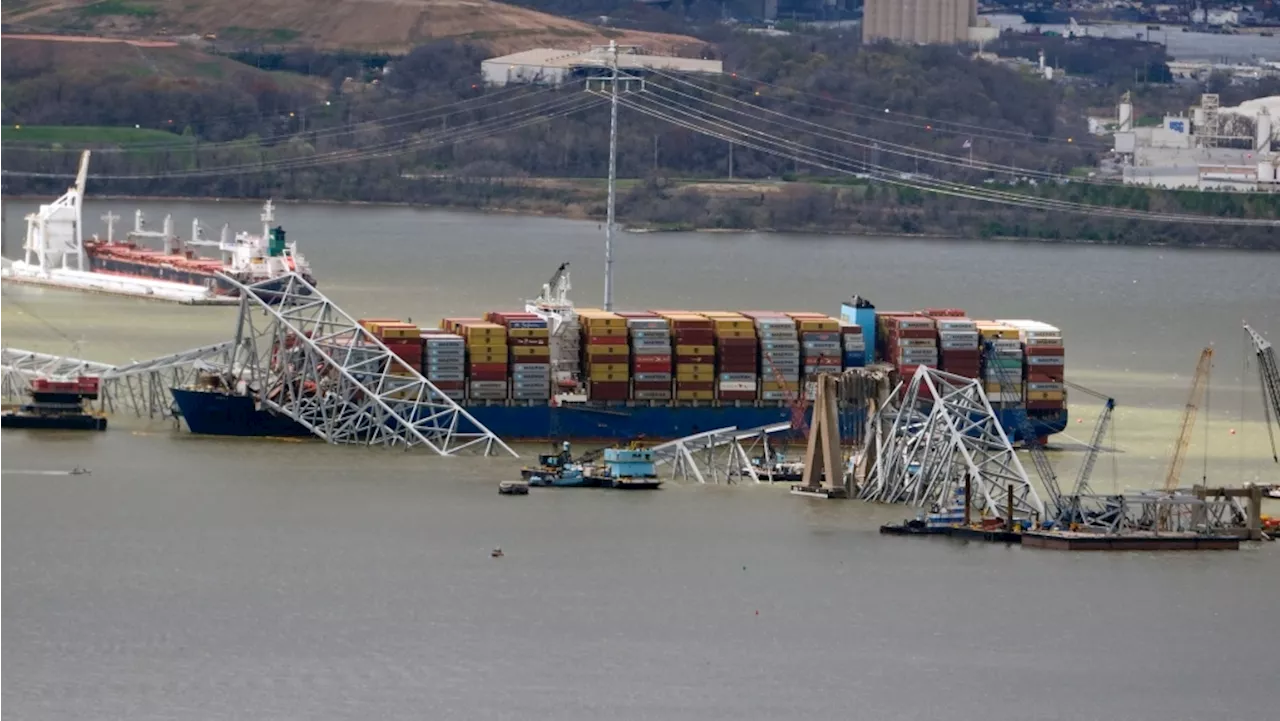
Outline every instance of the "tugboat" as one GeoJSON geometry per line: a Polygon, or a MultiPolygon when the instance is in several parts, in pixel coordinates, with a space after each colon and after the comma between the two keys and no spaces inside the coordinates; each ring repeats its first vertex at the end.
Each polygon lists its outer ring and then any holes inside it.
{"type": "Polygon", "coordinates": [[[540,455],[538,466],[522,468],[522,477],[530,487],[584,487],[588,485],[583,466],[572,459],[570,443],[566,441],[562,445],[561,453],[540,455]]]}
{"type": "Polygon", "coordinates": [[[23,405],[16,411],[5,412],[0,418],[0,427],[9,428],[80,430],[104,431],[107,427],[107,419],[100,415],[87,412],[84,406],[85,400],[97,400],[101,381],[96,377],[79,377],[75,380],[59,381],[44,379],[34,379],[28,389],[31,401],[23,405]]]}
{"type": "Polygon", "coordinates": [[[587,474],[587,480],[591,485],[628,490],[651,490],[659,488],[663,482],[657,476],[652,449],[632,447],[628,449],[605,449],[603,467],[592,467],[587,474]]]}

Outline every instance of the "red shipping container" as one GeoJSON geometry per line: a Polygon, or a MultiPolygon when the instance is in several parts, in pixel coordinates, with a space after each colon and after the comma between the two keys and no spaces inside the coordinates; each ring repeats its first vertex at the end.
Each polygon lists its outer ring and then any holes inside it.
{"type": "Polygon", "coordinates": [[[1062,346],[1025,346],[1025,352],[1027,356],[1065,356],[1065,348],[1062,346]]]}
{"type": "Polygon", "coordinates": [[[632,357],[635,362],[660,363],[670,364],[673,358],[672,354],[649,354],[636,352],[632,357]]]}
{"type": "Polygon", "coordinates": [[[433,380],[432,379],[431,384],[442,390],[461,390],[465,389],[466,381],[455,381],[433,380]]]}
{"type": "Polygon", "coordinates": [[[630,391],[630,384],[626,381],[591,381],[589,385],[589,397],[594,400],[615,400],[622,401],[628,399],[630,391]]]}
{"type": "Polygon", "coordinates": [[[549,346],[549,339],[544,337],[540,338],[528,337],[509,337],[507,341],[508,345],[517,346],[549,346]]]}
{"type": "Polygon", "coordinates": [[[723,348],[747,348],[752,349],[756,348],[758,342],[755,337],[719,337],[715,343],[723,348]]]}
{"type": "Polygon", "coordinates": [[[498,372],[505,373],[509,364],[505,363],[473,363],[468,365],[470,372],[498,372]]]}
{"type": "Polygon", "coordinates": [[[676,358],[676,365],[707,364],[715,363],[715,355],[678,355],[676,358]]]}
{"type": "Polygon", "coordinates": [[[627,336],[588,336],[588,345],[627,345],[627,336]]]}
{"type": "Polygon", "coordinates": [[[672,371],[672,364],[669,362],[632,362],[632,368],[635,373],[667,373],[672,371]]]}
{"type": "Polygon", "coordinates": [[[674,335],[678,345],[712,345],[715,339],[712,331],[699,329],[693,330],[677,329],[674,335]]]}
{"type": "Polygon", "coordinates": [[[468,374],[469,380],[480,381],[502,381],[507,379],[507,372],[504,370],[473,370],[468,374]]]}
{"type": "Polygon", "coordinates": [[[954,308],[941,309],[935,308],[927,308],[921,314],[931,317],[943,317],[960,318],[967,317],[963,310],[954,308]]]}
{"type": "Polygon", "coordinates": [[[725,373],[755,373],[757,368],[754,362],[744,363],[728,363],[722,362],[720,365],[720,372],[725,373]]]}
{"type": "Polygon", "coordinates": [[[676,386],[677,391],[713,391],[715,385],[714,381],[677,381],[676,386]]]}
{"type": "MultiPolygon", "coordinates": [[[[816,358],[816,365],[821,366],[832,366],[837,367],[841,366],[841,361],[840,357],[828,356],[816,358]]],[[[810,364],[809,361],[813,359],[806,360],[806,364],[810,364]]]]}
{"type": "Polygon", "coordinates": [[[721,391],[718,396],[719,400],[730,401],[752,401],[756,400],[756,393],[752,391],[721,391]]]}
{"type": "Polygon", "coordinates": [[[824,342],[839,341],[841,334],[834,332],[811,331],[801,333],[802,341],[824,342]]]}
{"type": "Polygon", "coordinates": [[[1065,406],[1062,400],[1032,400],[1025,403],[1028,410],[1060,410],[1065,406]]]}
{"type": "Polygon", "coordinates": [[[1029,372],[1025,374],[1026,383],[1049,383],[1062,382],[1062,377],[1051,373],[1037,372],[1029,372]]]}
{"type": "Polygon", "coordinates": [[[895,338],[926,338],[931,339],[936,337],[936,330],[931,328],[901,328],[891,327],[889,331],[888,336],[891,340],[895,338]]]}
{"type": "Polygon", "coordinates": [[[638,391],[645,390],[655,390],[659,391],[664,390],[670,391],[672,386],[669,381],[634,381],[634,389],[638,391]]]}

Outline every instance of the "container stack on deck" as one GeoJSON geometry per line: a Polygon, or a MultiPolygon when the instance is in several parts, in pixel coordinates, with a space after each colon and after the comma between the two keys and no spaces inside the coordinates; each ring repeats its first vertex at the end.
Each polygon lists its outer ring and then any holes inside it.
{"type": "Polygon", "coordinates": [[[466,348],[464,339],[445,330],[435,329],[423,329],[420,334],[423,343],[422,352],[421,373],[446,396],[456,401],[464,400],[466,396],[466,348]]]}
{"type": "Polygon", "coordinates": [[[842,359],[842,367],[847,368],[857,368],[866,366],[866,348],[865,341],[861,327],[855,324],[841,323],[840,328],[842,359]]]}
{"type": "Polygon", "coordinates": [[[767,401],[780,401],[789,399],[799,391],[802,362],[800,338],[794,319],[782,313],[763,311],[754,311],[743,314],[753,319],[759,341],[761,386],[760,399],[767,401]]]}
{"type": "Polygon", "coordinates": [[[914,313],[885,313],[878,316],[878,344],[883,360],[893,365],[903,380],[911,379],[920,365],[937,368],[939,361],[935,320],[929,317],[914,313]]]}
{"type": "Polygon", "coordinates": [[[1023,369],[1024,361],[1024,353],[1017,329],[997,321],[976,321],[977,326],[984,349],[987,343],[993,344],[994,350],[993,357],[984,354],[982,376],[985,390],[989,400],[995,405],[1016,405],[1023,401],[1024,381],[1023,369]],[[1002,391],[1001,382],[1002,373],[1014,386],[1015,393],[1007,394],[1002,391]]]}
{"type": "Polygon", "coordinates": [[[536,401],[550,399],[551,363],[548,325],[547,321],[531,313],[523,312],[492,312],[486,315],[486,319],[505,328],[509,354],[510,372],[510,399],[524,401],[536,401]]]}
{"type": "Polygon", "coordinates": [[[842,352],[841,344],[840,323],[835,319],[820,313],[803,313],[793,312],[787,314],[795,321],[798,328],[802,351],[803,374],[806,379],[811,379],[819,373],[840,372],[842,352]]]}
{"type": "Polygon", "coordinates": [[[667,321],[673,333],[676,351],[675,366],[676,379],[675,396],[677,400],[690,401],[713,401],[715,390],[715,336],[713,321],[701,315],[684,311],[655,311],[667,321]]]}
{"type": "Polygon", "coordinates": [[[472,318],[448,319],[442,321],[443,326],[464,338],[467,356],[467,372],[468,378],[467,395],[470,400],[504,400],[507,396],[507,380],[509,371],[506,330],[503,326],[481,319],[472,318]]]}
{"type": "Polygon", "coordinates": [[[712,320],[718,369],[715,391],[717,400],[731,402],[756,400],[759,389],[758,357],[760,348],[753,321],[740,313],[720,312],[709,312],[704,314],[712,320]]]}
{"type": "Polygon", "coordinates": [[[619,313],[626,321],[632,352],[631,360],[632,398],[639,401],[669,401],[672,397],[674,347],[669,326],[666,320],[651,312],[641,311],[619,313]]]}
{"type": "Polygon", "coordinates": [[[625,318],[610,312],[592,309],[578,311],[584,341],[584,369],[589,380],[588,395],[591,400],[614,401],[628,400],[630,389],[628,330],[625,318]]]}
{"type": "Polygon", "coordinates": [[[976,379],[981,375],[981,362],[982,354],[977,327],[974,321],[968,318],[961,309],[927,309],[923,314],[933,318],[937,333],[938,357],[939,369],[953,374],[976,379]]]}
{"type": "MultiPolygon", "coordinates": [[[[416,372],[422,373],[422,341],[420,328],[413,324],[394,319],[365,319],[358,322],[367,330],[376,337],[395,355],[416,372]]],[[[387,371],[394,375],[411,375],[403,367],[393,366],[387,371]]]]}
{"type": "Polygon", "coordinates": [[[1057,327],[1031,320],[1002,320],[998,322],[1017,329],[1025,357],[1026,406],[1028,410],[1058,410],[1065,406],[1066,394],[1063,382],[1064,372],[1065,349],[1061,332],[1057,327]]]}

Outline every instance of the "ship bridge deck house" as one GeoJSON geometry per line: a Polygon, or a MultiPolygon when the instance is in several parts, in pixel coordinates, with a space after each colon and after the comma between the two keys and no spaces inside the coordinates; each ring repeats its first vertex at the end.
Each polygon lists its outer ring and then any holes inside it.
{"type": "MultiPolygon", "coordinates": [[[[484,80],[489,86],[502,86],[513,83],[536,83],[557,85],[605,72],[610,63],[605,47],[596,47],[586,51],[545,48],[538,48],[482,61],[481,69],[484,80]]],[[[653,71],[717,74],[723,73],[723,61],[645,54],[619,49],[618,66],[620,71],[641,75],[653,71]]]]}

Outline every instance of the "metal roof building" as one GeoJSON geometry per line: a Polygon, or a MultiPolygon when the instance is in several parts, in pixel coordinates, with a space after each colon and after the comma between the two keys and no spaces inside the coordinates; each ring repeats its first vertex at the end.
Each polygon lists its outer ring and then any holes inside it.
{"type": "MultiPolygon", "coordinates": [[[[481,69],[484,80],[490,86],[501,86],[511,83],[535,83],[560,84],[576,77],[582,77],[608,67],[608,57],[605,48],[597,47],[587,51],[544,48],[538,48],[482,61],[481,69]]],[[[719,74],[723,72],[723,61],[619,52],[618,65],[620,70],[635,73],[658,70],[671,72],[719,74]]]]}

